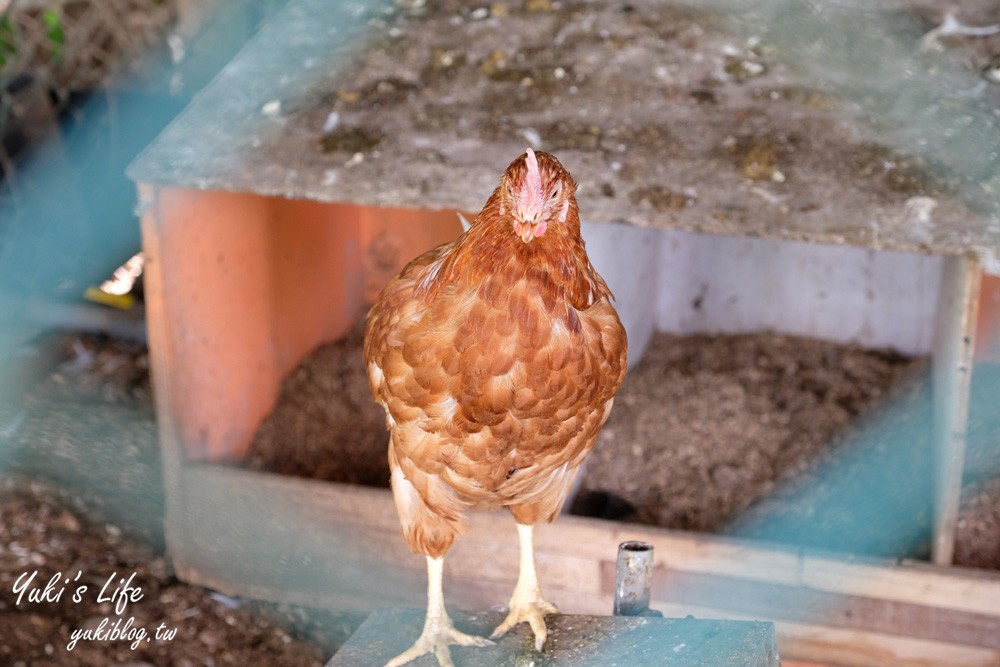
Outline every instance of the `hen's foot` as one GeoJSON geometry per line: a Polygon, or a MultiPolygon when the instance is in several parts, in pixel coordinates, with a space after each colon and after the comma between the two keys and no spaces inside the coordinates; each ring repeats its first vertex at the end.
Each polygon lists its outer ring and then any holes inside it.
{"type": "Polygon", "coordinates": [[[448,646],[453,645],[484,647],[495,645],[488,639],[463,633],[455,629],[447,617],[437,622],[426,624],[422,633],[413,646],[387,663],[385,667],[398,667],[426,654],[435,654],[440,667],[454,667],[448,646]]]}
{"type": "Polygon", "coordinates": [[[538,589],[524,591],[516,590],[510,602],[510,610],[505,620],[491,633],[491,638],[495,639],[502,636],[519,623],[527,622],[535,635],[535,648],[540,652],[547,638],[547,627],[544,620],[545,615],[559,613],[557,607],[544,599],[538,589]]]}

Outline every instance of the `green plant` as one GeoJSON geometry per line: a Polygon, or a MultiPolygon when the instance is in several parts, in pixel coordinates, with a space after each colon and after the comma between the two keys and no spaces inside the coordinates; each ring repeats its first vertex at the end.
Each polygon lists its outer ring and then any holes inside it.
{"type": "Polygon", "coordinates": [[[15,27],[8,14],[0,16],[0,70],[4,69],[9,58],[15,54],[17,50],[16,32],[15,27]]]}
{"type": "MultiPolygon", "coordinates": [[[[50,8],[43,11],[41,18],[45,33],[49,53],[51,61],[59,61],[63,58],[66,42],[66,32],[59,8],[50,8]]],[[[8,10],[0,18],[0,70],[4,69],[9,63],[13,61],[22,46],[17,27],[8,10]]]]}
{"type": "Polygon", "coordinates": [[[63,55],[65,44],[65,32],[59,11],[56,9],[52,8],[45,10],[42,17],[48,39],[53,60],[60,60],[63,55]]]}

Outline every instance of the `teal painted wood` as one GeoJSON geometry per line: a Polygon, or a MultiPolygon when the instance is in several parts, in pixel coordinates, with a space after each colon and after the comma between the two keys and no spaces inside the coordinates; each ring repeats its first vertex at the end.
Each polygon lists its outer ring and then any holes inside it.
{"type": "MultiPolygon", "coordinates": [[[[769,622],[732,621],[597,616],[556,615],[548,617],[549,638],[543,652],[534,651],[531,631],[523,624],[489,648],[451,647],[451,655],[457,667],[535,666],[540,667],[638,667],[649,665],[676,667],[779,667],[775,626],[769,622]]],[[[374,612],[325,667],[369,667],[383,664],[410,646],[420,633],[424,619],[423,609],[385,609],[374,612]]],[[[451,613],[456,627],[465,632],[486,635],[504,618],[500,612],[486,612],[473,614],[451,613]]],[[[436,660],[430,654],[412,662],[413,667],[436,667],[436,660]]]]}

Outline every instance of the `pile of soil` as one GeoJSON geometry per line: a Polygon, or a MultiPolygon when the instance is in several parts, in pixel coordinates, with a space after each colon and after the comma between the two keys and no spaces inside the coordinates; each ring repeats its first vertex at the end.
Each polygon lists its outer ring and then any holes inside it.
{"type": "Polygon", "coordinates": [[[779,483],[804,472],[831,447],[837,434],[885,399],[920,364],[889,351],[868,350],[798,337],[766,333],[749,335],[656,335],[638,365],[627,375],[612,412],[587,463],[576,512],[591,514],[592,497],[614,494],[624,519],[672,528],[717,531],[756,502],[770,495],[779,483]]]}
{"type": "Polygon", "coordinates": [[[384,411],[372,399],[362,357],[364,318],[342,340],[321,346],[305,358],[295,370],[284,379],[276,406],[265,419],[252,439],[247,460],[249,467],[289,475],[387,488],[389,481],[387,453],[388,437],[384,411]]]}

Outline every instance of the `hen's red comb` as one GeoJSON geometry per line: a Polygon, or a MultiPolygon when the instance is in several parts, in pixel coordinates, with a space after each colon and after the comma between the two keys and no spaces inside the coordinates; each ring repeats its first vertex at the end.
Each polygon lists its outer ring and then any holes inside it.
{"type": "Polygon", "coordinates": [[[526,150],[526,161],[527,173],[525,182],[522,188],[521,204],[524,212],[530,215],[537,214],[540,209],[542,202],[542,186],[540,172],[536,156],[533,150],[529,146],[526,150]]]}
{"type": "Polygon", "coordinates": [[[541,182],[538,164],[535,154],[532,148],[528,147],[526,150],[527,161],[527,184],[534,190],[541,191],[541,182]]]}

